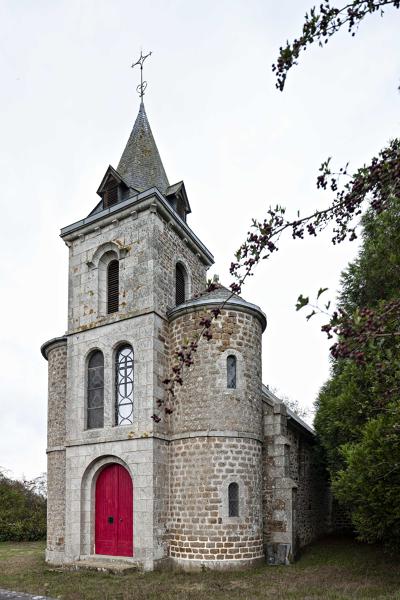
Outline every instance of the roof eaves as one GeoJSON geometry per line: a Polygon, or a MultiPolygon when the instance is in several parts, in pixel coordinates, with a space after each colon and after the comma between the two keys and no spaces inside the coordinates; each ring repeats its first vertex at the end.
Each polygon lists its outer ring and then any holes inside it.
{"type": "Polygon", "coordinates": [[[108,217],[113,217],[117,214],[127,209],[130,209],[153,197],[159,201],[167,218],[172,222],[174,222],[176,227],[181,229],[184,234],[200,249],[206,258],[206,262],[210,265],[214,263],[214,258],[212,254],[185,222],[173,209],[161,193],[155,186],[145,191],[135,195],[119,203],[71,224],[61,229],[60,236],[62,239],[66,239],[73,234],[89,226],[94,226],[96,222],[100,221],[108,217]]]}
{"type": "Polygon", "coordinates": [[[266,316],[261,309],[257,306],[237,297],[233,297],[227,301],[222,298],[209,298],[202,297],[190,300],[169,310],[167,314],[170,319],[174,319],[183,314],[187,314],[197,309],[200,309],[205,306],[209,307],[220,306],[223,302],[227,308],[233,308],[244,312],[249,313],[258,318],[264,331],[267,324],[267,320],[266,316]]]}
{"type": "Polygon", "coordinates": [[[50,339],[43,344],[41,346],[40,350],[43,357],[47,360],[48,360],[48,352],[51,346],[52,347],[63,346],[67,344],[67,337],[65,336],[61,336],[59,337],[50,339]]]}
{"type": "Polygon", "coordinates": [[[303,429],[304,429],[314,437],[315,437],[316,434],[314,429],[310,426],[293,411],[285,405],[288,417],[294,421],[303,429]]]}
{"type": "Polygon", "coordinates": [[[277,396],[264,384],[262,384],[262,393],[269,399],[272,404],[284,404],[285,408],[286,408],[287,416],[298,424],[301,428],[306,430],[309,433],[315,436],[315,430],[310,426],[298,415],[287,406],[286,403],[277,396]]]}

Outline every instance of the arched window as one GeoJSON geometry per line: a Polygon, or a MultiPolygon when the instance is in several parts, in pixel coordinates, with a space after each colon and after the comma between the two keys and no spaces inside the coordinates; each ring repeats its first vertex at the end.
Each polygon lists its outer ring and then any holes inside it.
{"type": "Polygon", "coordinates": [[[228,513],[229,517],[239,517],[239,485],[235,482],[231,482],[228,487],[228,508],[229,512],[228,513]]]}
{"type": "Polygon", "coordinates": [[[95,350],[90,356],[88,363],[87,390],[87,429],[104,427],[104,360],[103,353],[99,350],[95,350]]]}
{"type": "Polygon", "coordinates": [[[227,358],[227,387],[231,389],[235,389],[236,387],[237,362],[236,358],[237,357],[233,355],[229,355],[227,358]]]}
{"type": "Polygon", "coordinates": [[[186,275],[184,267],[178,263],[176,266],[175,289],[176,303],[177,306],[185,302],[186,298],[185,291],[186,275]]]}
{"type": "Polygon", "coordinates": [[[107,314],[118,312],[119,308],[119,261],[115,259],[108,264],[107,273],[107,314]]]}
{"type": "Polygon", "coordinates": [[[132,347],[128,345],[124,345],[116,352],[116,424],[119,425],[129,424],[133,423],[133,351],[132,347]]]}

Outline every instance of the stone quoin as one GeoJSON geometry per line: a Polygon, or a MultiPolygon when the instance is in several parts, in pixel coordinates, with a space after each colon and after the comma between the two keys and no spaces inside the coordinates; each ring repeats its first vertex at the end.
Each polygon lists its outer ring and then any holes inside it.
{"type": "Polygon", "coordinates": [[[161,566],[189,569],[246,567],[267,560],[269,564],[288,564],[300,549],[330,528],[330,498],[326,483],[319,475],[313,460],[314,431],[262,384],[261,342],[267,319],[260,308],[235,295],[218,282],[212,292],[207,292],[207,271],[215,259],[187,224],[190,206],[183,181],[170,186],[141,100],[139,112],[117,169],[109,166],[98,190],[100,200],[87,217],[60,230],[69,251],[68,328],[66,334],[45,343],[41,350],[48,363],[48,528],[46,559],[50,564],[67,564],[82,561],[128,561],[148,570],[161,566]],[[156,423],[151,418],[165,394],[163,382],[174,364],[174,354],[183,342],[199,333],[201,317],[226,299],[226,304],[213,326],[213,339],[208,343],[204,338],[176,396],[173,413],[156,423]]]}

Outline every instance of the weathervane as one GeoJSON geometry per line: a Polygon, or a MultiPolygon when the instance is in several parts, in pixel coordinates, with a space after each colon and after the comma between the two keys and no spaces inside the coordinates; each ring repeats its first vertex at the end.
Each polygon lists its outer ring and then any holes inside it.
{"type": "Polygon", "coordinates": [[[147,87],[147,82],[143,80],[143,65],[144,61],[152,54],[151,50],[147,55],[143,55],[143,53],[141,49],[141,54],[139,59],[133,64],[130,66],[133,68],[138,65],[140,65],[141,75],[141,82],[137,87],[136,89],[141,99],[143,98],[145,91],[147,87]]]}

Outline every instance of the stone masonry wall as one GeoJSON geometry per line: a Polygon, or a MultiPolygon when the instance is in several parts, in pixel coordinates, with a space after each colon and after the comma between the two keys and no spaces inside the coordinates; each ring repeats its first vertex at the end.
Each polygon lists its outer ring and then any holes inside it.
{"type": "Polygon", "coordinates": [[[264,433],[263,456],[263,495],[264,539],[265,551],[269,564],[287,564],[293,559],[294,549],[294,539],[293,500],[296,487],[296,482],[289,477],[289,457],[288,453],[289,443],[287,436],[287,418],[285,406],[281,404],[275,404],[264,402],[264,433]]]}
{"type": "Polygon", "coordinates": [[[47,444],[49,448],[65,445],[65,414],[66,400],[67,378],[67,342],[66,341],[57,343],[48,351],[48,416],[47,439],[47,444]]]}
{"type": "Polygon", "coordinates": [[[154,215],[148,212],[139,213],[135,218],[130,217],[120,221],[116,219],[113,223],[81,235],[71,243],[69,265],[69,331],[76,331],[119,320],[123,316],[133,316],[151,310],[153,306],[153,253],[152,244],[154,215]],[[99,262],[105,252],[116,252],[120,259],[120,312],[109,315],[99,314],[100,294],[105,294],[106,290],[99,288],[100,273],[99,262]]]}
{"type": "Polygon", "coordinates": [[[66,454],[65,449],[49,452],[47,458],[47,536],[46,559],[52,562],[59,563],[64,561],[65,535],[66,493],[65,485],[66,477],[66,454]]]}
{"type": "Polygon", "coordinates": [[[262,557],[261,470],[261,445],[257,440],[222,437],[198,437],[177,440],[170,445],[170,503],[171,509],[169,526],[170,542],[170,556],[175,559],[187,559],[201,561],[224,560],[254,560],[262,557]],[[229,517],[227,501],[228,485],[234,481],[238,482],[240,499],[239,506],[239,517],[229,517]]]}
{"type": "Polygon", "coordinates": [[[54,345],[48,352],[48,464],[47,476],[48,496],[47,504],[48,508],[47,531],[47,559],[62,563],[65,541],[65,414],[67,375],[67,348],[66,343],[54,345]]]}
{"type": "Polygon", "coordinates": [[[95,549],[95,485],[98,474],[105,465],[113,463],[121,464],[131,475],[133,486],[133,541],[134,547],[133,558],[146,569],[152,569],[154,565],[154,554],[159,552],[159,543],[154,549],[154,505],[155,501],[153,468],[154,462],[154,438],[150,437],[139,438],[80,445],[70,445],[67,449],[67,470],[66,479],[67,483],[66,540],[65,551],[67,563],[94,553],[95,549]]]}
{"type": "Polygon", "coordinates": [[[69,308],[68,327],[70,332],[83,330],[151,311],[157,311],[164,316],[167,308],[175,305],[175,266],[178,259],[185,265],[189,274],[191,293],[197,293],[204,289],[206,281],[206,267],[200,258],[157,213],[156,208],[137,213],[133,211],[129,216],[82,234],[70,243],[69,274],[69,308]],[[105,282],[102,278],[102,265],[100,261],[106,253],[119,258],[120,293],[119,312],[108,315],[101,310],[101,306],[105,306],[105,282]]]}
{"type": "Polygon", "coordinates": [[[154,314],[148,314],[76,333],[68,337],[68,373],[72,374],[68,379],[66,425],[68,443],[101,443],[129,438],[134,436],[149,435],[153,429],[153,423],[151,416],[154,411],[154,384],[155,376],[154,351],[156,328],[154,314]],[[130,344],[134,352],[134,399],[133,424],[115,426],[115,355],[118,347],[124,343],[130,344]],[[104,357],[104,428],[86,429],[86,389],[88,356],[95,349],[101,350],[104,357]]]}
{"type": "Polygon", "coordinates": [[[309,436],[301,434],[298,429],[290,426],[290,420],[287,433],[290,446],[289,472],[291,478],[298,484],[295,496],[295,544],[298,549],[308,544],[326,532],[328,528],[329,506],[329,493],[328,484],[319,470],[315,462],[313,443],[309,436]]]}
{"type": "MultiPolygon", "coordinates": [[[[159,414],[160,410],[156,400],[165,398],[165,388],[163,381],[169,373],[169,352],[170,348],[169,333],[169,323],[165,320],[157,316],[154,320],[153,352],[154,368],[154,374],[153,391],[154,412],[159,414]]],[[[162,412],[160,423],[153,422],[153,432],[159,434],[168,434],[169,430],[169,424],[168,420],[162,412]]]]}
{"type": "MultiPolygon", "coordinates": [[[[213,338],[211,343],[202,338],[193,366],[185,371],[184,384],[178,391],[171,420],[171,433],[220,430],[227,431],[250,432],[261,439],[262,419],[261,384],[261,324],[254,316],[236,310],[224,309],[221,315],[213,325],[213,338]],[[237,357],[237,389],[227,389],[227,357],[230,353],[237,357]]],[[[207,312],[203,310],[179,316],[170,323],[171,360],[173,365],[175,352],[185,338],[193,339],[202,327],[198,323],[207,312]]]]}
{"type": "Polygon", "coordinates": [[[159,439],[154,439],[153,452],[153,482],[154,504],[153,508],[154,514],[153,518],[154,536],[154,561],[160,561],[168,556],[168,536],[167,529],[169,505],[169,484],[170,480],[169,473],[169,442],[159,439]]]}
{"type": "Polygon", "coordinates": [[[135,557],[148,566],[155,561],[162,561],[167,555],[166,525],[168,513],[169,475],[168,463],[169,455],[168,442],[152,436],[166,434],[167,422],[164,418],[158,425],[150,417],[157,407],[156,400],[164,394],[162,382],[168,372],[169,362],[169,327],[166,317],[167,307],[175,305],[175,268],[178,261],[183,263],[189,276],[188,292],[197,293],[205,287],[206,265],[191,245],[181,239],[175,229],[165,222],[157,212],[155,204],[144,211],[133,214],[81,235],[70,241],[69,294],[68,376],[66,427],[67,460],[65,477],[67,481],[66,561],[76,559],[80,553],[91,553],[93,549],[92,529],[93,511],[89,481],[79,479],[86,476],[83,467],[91,474],[97,458],[102,463],[110,452],[127,463],[132,473],[135,493],[135,557]],[[131,425],[115,426],[115,351],[122,342],[131,344],[134,351],[134,421],[131,425]],[[86,389],[88,356],[95,349],[101,349],[104,357],[104,427],[90,430],[86,429],[86,389]],[[110,258],[119,258],[120,292],[119,312],[110,315],[104,314],[105,283],[104,268],[110,258]],[[138,452],[135,447],[145,441],[151,449],[151,454],[138,452]],[[140,477],[144,472],[147,479],[143,486],[140,477]]]}
{"type": "Polygon", "coordinates": [[[166,313],[167,309],[175,306],[175,270],[177,262],[183,263],[188,276],[188,284],[186,290],[187,299],[196,295],[203,291],[206,286],[206,272],[208,267],[200,260],[199,255],[194,252],[177,234],[172,225],[165,222],[158,218],[154,224],[154,236],[153,240],[155,256],[155,278],[154,299],[156,310],[163,315],[166,313]]]}
{"type": "Polygon", "coordinates": [[[268,563],[273,564],[284,564],[292,561],[299,549],[329,531],[330,495],[327,483],[323,475],[318,469],[314,459],[314,442],[312,433],[304,429],[294,418],[287,415],[286,406],[282,403],[274,403],[264,400],[264,421],[265,441],[263,451],[263,462],[264,468],[263,489],[264,540],[268,563]]]}
{"type": "MultiPolygon", "coordinates": [[[[170,419],[172,440],[170,446],[170,511],[169,528],[170,557],[177,562],[194,561],[220,561],[224,564],[237,560],[253,562],[262,556],[262,485],[261,438],[262,418],[261,387],[261,323],[252,315],[227,307],[213,326],[213,339],[209,343],[203,339],[200,343],[194,364],[184,375],[184,384],[177,392],[173,413],[170,419]],[[236,481],[239,486],[239,517],[228,517],[228,485],[236,481]],[[227,389],[227,357],[232,353],[237,359],[236,389],[227,389]]],[[[192,339],[201,328],[199,322],[206,312],[202,309],[174,318],[170,325],[171,363],[174,363],[174,353],[185,338],[192,339]]]]}

